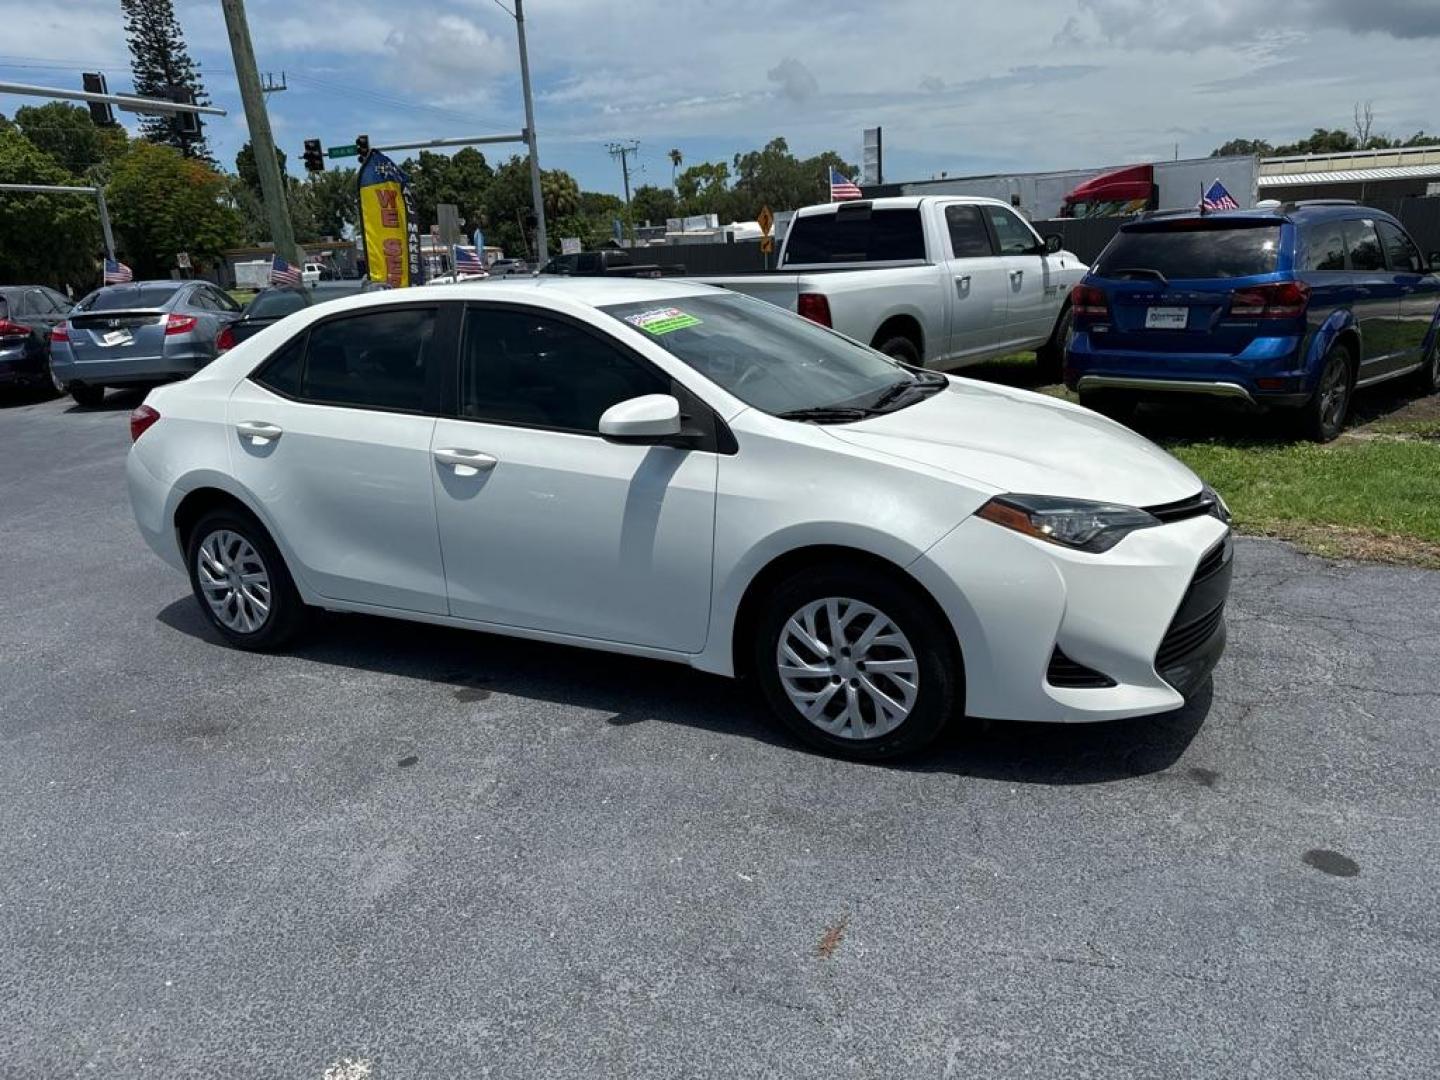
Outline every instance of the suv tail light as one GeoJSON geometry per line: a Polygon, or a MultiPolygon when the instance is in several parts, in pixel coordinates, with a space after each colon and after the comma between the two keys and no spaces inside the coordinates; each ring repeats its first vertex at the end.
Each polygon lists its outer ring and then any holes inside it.
{"type": "Polygon", "coordinates": [[[198,321],[197,317],[172,313],[166,317],[165,326],[165,332],[166,336],[187,333],[194,329],[198,321]]]}
{"type": "Polygon", "coordinates": [[[69,342],[69,327],[68,322],[61,322],[52,328],[49,334],[49,340],[53,342],[56,341],[69,342]]]}
{"type": "Polygon", "coordinates": [[[824,327],[833,327],[832,319],[827,297],[823,294],[815,293],[800,293],[797,298],[797,312],[802,316],[824,327]]]}
{"type": "Polygon", "coordinates": [[[1108,300],[1104,290],[1096,286],[1080,284],[1074,287],[1071,294],[1071,308],[1073,316],[1109,318],[1108,300]]]}
{"type": "Polygon", "coordinates": [[[1284,282],[1276,284],[1237,289],[1231,296],[1230,313],[1233,317],[1253,318],[1292,318],[1301,316],[1306,312],[1311,287],[1301,282],[1284,282]]]}
{"type": "Polygon", "coordinates": [[[161,414],[155,409],[147,404],[142,403],[131,412],[129,423],[132,442],[139,439],[142,434],[161,418],[161,414]]]}
{"type": "Polygon", "coordinates": [[[236,343],[232,325],[225,325],[217,335],[216,342],[217,353],[223,353],[234,347],[236,343]]]}
{"type": "Polygon", "coordinates": [[[0,317],[0,338],[21,338],[28,337],[30,333],[30,327],[0,317]]]}

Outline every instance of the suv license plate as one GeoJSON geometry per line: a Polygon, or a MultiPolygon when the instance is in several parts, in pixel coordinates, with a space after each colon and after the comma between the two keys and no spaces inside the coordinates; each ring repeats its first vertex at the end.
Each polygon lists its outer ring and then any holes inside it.
{"type": "Polygon", "coordinates": [[[1184,307],[1149,307],[1146,313],[1145,325],[1146,329],[1164,329],[1183,330],[1187,328],[1189,308],[1184,307]]]}

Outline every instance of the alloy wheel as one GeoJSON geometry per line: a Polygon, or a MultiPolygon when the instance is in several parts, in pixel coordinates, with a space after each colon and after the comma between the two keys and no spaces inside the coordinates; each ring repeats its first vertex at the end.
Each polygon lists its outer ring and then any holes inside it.
{"type": "Polygon", "coordinates": [[[811,601],[792,614],[781,629],[775,659],[781,684],[792,705],[812,724],[835,738],[866,741],[892,733],[909,717],[916,703],[920,671],[915,652],[905,634],[888,616],[873,606],[850,598],[830,597],[811,601]]]}
{"type": "Polygon", "coordinates": [[[272,590],[268,571],[260,555],[245,537],[227,528],[209,533],[197,548],[196,561],[197,577],[205,599],[216,619],[229,629],[238,633],[253,633],[261,629],[269,618],[272,602],[272,590]]]}
{"type": "Polygon", "coordinates": [[[1327,366],[1322,377],[1320,411],[1322,422],[1327,429],[1338,429],[1342,424],[1349,395],[1348,366],[1343,356],[1337,354],[1327,366]]]}

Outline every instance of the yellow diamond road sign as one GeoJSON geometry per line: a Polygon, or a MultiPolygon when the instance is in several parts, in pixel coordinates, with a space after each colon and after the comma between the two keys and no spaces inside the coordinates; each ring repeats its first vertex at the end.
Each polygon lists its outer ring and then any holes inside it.
{"type": "Polygon", "coordinates": [[[774,242],[773,237],[767,236],[761,236],[760,243],[760,249],[762,253],[768,255],[772,253],[774,242]]]}
{"type": "Polygon", "coordinates": [[[774,217],[767,204],[761,208],[756,219],[763,236],[769,236],[773,227],[774,217]]]}

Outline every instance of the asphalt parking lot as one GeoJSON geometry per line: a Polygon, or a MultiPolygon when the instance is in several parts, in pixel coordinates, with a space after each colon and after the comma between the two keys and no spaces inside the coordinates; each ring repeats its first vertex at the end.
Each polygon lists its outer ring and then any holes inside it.
{"type": "Polygon", "coordinates": [[[1440,1071],[1440,673],[1440,572],[1330,563],[1263,540],[1239,542],[1229,651],[1208,694],[1177,714],[1096,727],[994,726],[901,767],[853,766],[810,755],[771,731],[740,688],[678,667],[355,616],[331,616],[288,657],[253,656],[221,647],[195,610],[185,581],[145,549],[131,522],[122,469],[132,395],[112,395],[106,408],[84,412],[65,399],[0,407],[0,1077],[548,1077],[1432,1077],[1440,1071]]]}

